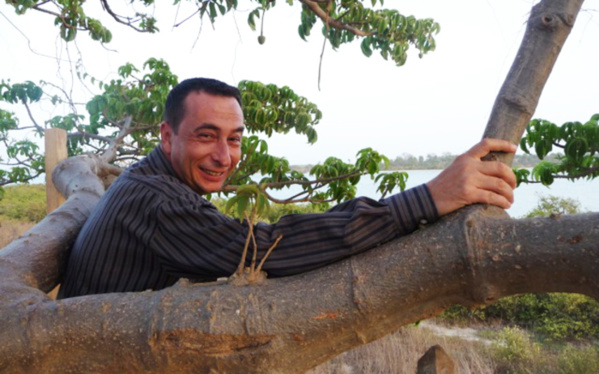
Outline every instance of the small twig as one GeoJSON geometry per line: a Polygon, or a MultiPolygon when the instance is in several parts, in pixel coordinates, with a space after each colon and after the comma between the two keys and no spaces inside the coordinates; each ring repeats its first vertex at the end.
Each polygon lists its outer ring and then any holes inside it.
{"type": "Polygon", "coordinates": [[[113,12],[111,8],[109,6],[107,1],[105,0],[100,0],[102,5],[108,14],[114,18],[117,22],[125,25],[130,27],[136,31],[141,32],[150,32],[150,30],[144,29],[139,28],[133,25],[132,22],[136,22],[138,21],[134,18],[121,16],[113,12]]]}
{"type": "MultiPolygon", "coordinates": [[[[255,264],[256,266],[258,248],[257,243],[255,236],[253,232],[253,228],[252,228],[251,232],[251,236],[253,244],[253,253],[252,260],[250,268],[250,272],[251,274],[255,273],[255,264]]],[[[253,227],[253,223],[254,222],[249,221],[248,224],[253,227]]]]}
{"type": "Polygon", "coordinates": [[[243,273],[245,266],[245,260],[247,256],[247,252],[250,244],[251,236],[253,236],[253,225],[249,222],[249,218],[246,213],[246,219],[248,222],[249,229],[248,233],[242,254],[240,263],[239,264],[237,270],[234,274],[241,276],[243,273]]]}
{"type": "Polygon", "coordinates": [[[330,28],[329,25],[330,14],[330,10],[332,2],[329,0],[327,6],[327,15],[329,15],[329,17],[325,23],[326,32],[325,32],[323,44],[321,53],[319,61],[318,78],[318,89],[320,92],[321,75],[322,69],[322,65],[324,54],[330,28]]]}
{"type": "MultiPolygon", "coordinates": [[[[17,183],[10,180],[3,178],[4,179],[0,180],[0,186],[3,186],[12,183],[17,183]]],[[[26,182],[34,179],[43,173],[41,173],[41,172],[31,176],[24,179],[23,180],[22,182],[26,182]]]]}
{"type": "Polygon", "coordinates": [[[44,128],[39,125],[34,118],[29,106],[26,102],[23,102],[24,105],[27,111],[28,115],[30,119],[33,123],[36,129],[37,129],[40,131],[44,131],[44,128]]]}
{"type": "Polygon", "coordinates": [[[281,235],[279,235],[275,241],[267,251],[266,253],[260,262],[257,269],[256,268],[256,273],[260,273],[264,264],[266,260],[274,249],[276,247],[283,237],[282,233],[281,235]]]}
{"type": "MultiPolygon", "coordinates": [[[[265,188],[273,188],[284,187],[294,185],[308,185],[312,184],[321,183],[324,185],[336,181],[362,175],[366,173],[356,172],[345,174],[340,176],[323,179],[319,180],[305,181],[297,181],[293,180],[291,181],[268,183],[264,183],[265,188]]],[[[229,185],[222,189],[223,192],[233,192],[240,186],[233,185],[229,185]]]]}
{"type": "Polygon", "coordinates": [[[174,28],[178,27],[190,19],[198,13],[201,12],[201,8],[198,8],[196,11],[186,18],[180,22],[176,24],[173,25],[173,29],[174,28]]]}

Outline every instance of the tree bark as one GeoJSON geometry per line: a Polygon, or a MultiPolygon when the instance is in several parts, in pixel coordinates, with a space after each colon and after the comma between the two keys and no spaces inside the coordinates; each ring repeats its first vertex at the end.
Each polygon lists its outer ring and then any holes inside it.
{"type": "MultiPolygon", "coordinates": [[[[101,160],[87,156],[70,159],[56,169],[54,180],[56,185],[68,198],[67,202],[32,230],[0,252],[0,325],[0,372],[158,372],[181,373],[192,372],[299,373],[317,365],[346,350],[381,337],[406,324],[434,316],[455,303],[471,306],[488,304],[501,297],[523,292],[578,292],[597,298],[599,294],[599,214],[512,220],[501,209],[490,207],[468,207],[412,234],[332,265],[306,274],[266,281],[256,286],[234,286],[226,282],[192,284],[184,280],[162,291],[96,295],[53,301],[44,294],[59,282],[69,246],[104,189],[103,177],[111,170],[101,160]]],[[[537,64],[546,64],[545,59],[524,59],[527,73],[523,74],[517,58],[510,74],[518,77],[502,89],[485,135],[518,140],[536,105],[543,84],[520,88],[523,77],[537,71],[537,64]]],[[[550,48],[559,50],[565,39],[562,29],[570,29],[582,1],[545,0],[533,9],[522,49],[535,42],[538,33],[551,40],[550,48]],[[553,27],[533,27],[540,17],[542,24],[558,20],[553,27]]],[[[548,72],[534,79],[547,79],[548,72]]]]}
{"type": "MultiPolygon", "coordinates": [[[[584,0],[546,0],[540,2],[532,8],[526,31],[512,66],[496,99],[483,137],[492,137],[509,140],[515,144],[518,144],[536,108],[543,89],[561,50],[573,26],[584,0]]],[[[505,154],[493,157],[512,165],[513,154],[505,154]]]]}

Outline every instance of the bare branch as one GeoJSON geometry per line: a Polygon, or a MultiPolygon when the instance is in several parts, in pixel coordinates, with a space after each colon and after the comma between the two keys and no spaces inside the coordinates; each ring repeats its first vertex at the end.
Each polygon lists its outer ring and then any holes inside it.
{"type": "Polygon", "coordinates": [[[109,5],[107,0],[101,0],[101,3],[103,7],[109,15],[113,17],[113,19],[117,22],[125,25],[139,32],[150,32],[150,30],[139,28],[133,25],[132,22],[136,22],[138,21],[134,18],[121,16],[113,12],[109,5]]]}
{"type": "Polygon", "coordinates": [[[115,159],[117,155],[117,149],[119,145],[123,142],[124,138],[128,135],[133,131],[130,127],[132,119],[131,115],[124,118],[121,130],[115,138],[110,141],[110,144],[106,150],[101,157],[103,161],[109,162],[115,159]]]}
{"type": "Polygon", "coordinates": [[[113,139],[110,137],[100,135],[96,134],[92,134],[88,132],[82,131],[78,131],[80,132],[69,133],[66,135],[70,138],[77,137],[84,137],[101,141],[108,143],[110,143],[113,139]]]}
{"type": "Polygon", "coordinates": [[[299,0],[306,6],[326,24],[331,26],[331,27],[348,31],[358,36],[368,36],[373,34],[351,26],[345,23],[339,21],[332,18],[318,5],[318,1],[310,0],[299,0]]]}
{"type": "Polygon", "coordinates": [[[30,119],[33,123],[36,129],[37,129],[40,131],[44,131],[44,128],[43,128],[38,124],[34,118],[29,106],[26,102],[23,102],[24,105],[27,111],[28,115],[30,119]]]}

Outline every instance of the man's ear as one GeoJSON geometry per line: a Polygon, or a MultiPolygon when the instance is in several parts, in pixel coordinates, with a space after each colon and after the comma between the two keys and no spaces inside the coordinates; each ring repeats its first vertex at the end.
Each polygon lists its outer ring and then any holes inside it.
{"type": "Polygon", "coordinates": [[[161,142],[162,148],[166,155],[170,158],[171,150],[171,145],[173,134],[173,130],[169,123],[165,122],[162,122],[160,127],[161,137],[161,142]]]}

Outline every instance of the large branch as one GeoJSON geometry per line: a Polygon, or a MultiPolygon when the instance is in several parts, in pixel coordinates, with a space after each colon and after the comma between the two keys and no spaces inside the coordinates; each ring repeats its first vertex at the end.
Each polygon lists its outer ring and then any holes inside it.
{"type": "MultiPolygon", "coordinates": [[[[191,284],[184,281],[163,291],[96,295],[53,301],[43,294],[59,279],[57,272],[49,275],[38,261],[65,257],[66,243],[26,236],[27,245],[21,244],[19,249],[8,248],[0,252],[0,269],[4,277],[0,289],[0,343],[0,370],[39,372],[209,372],[212,368],[219,372],[302,372],[354,346],[374,340],[403,325],[438,314],[452,304],[477,305],[491,302],[500,297],[522,292],[569,291],[599,297],[599,214],[520,220],[512,220],[495,209],[478,207],[465,210],[414,234],[325,268],[298,276],[269,280],[258,286],[237,287],[227,283],[191,284]],[[53,253],[41,258],[39,253],[53,253]]],[[[56,214],[69,218],[74,210],[82,210],[79,193],[90,199],[89,187],[74,191],[65,208],[60,208],[56,214]]],[[[65,227],[68,242],[74,237],[79,220],[73,220],[72,229],[65,227]]],[[[93,188],[102,188],[97,179],[93,188]]],[[[90,178],[76,179],[77,184],[90,178]]]]}
{"type": "MultiPolygon", "coordinates": [[[[513,144],[518,144],[530,120],[536,109],[541,93],[562,48],[573,26],[584,0],[544,0],[533,7],[528,22],[526,31],[515,59],[495,102],[483,137],[492,137],[510,140],[513,144]]],[[[505,154],[497,157],[511,166],[513,155],[505,154]]]]}

